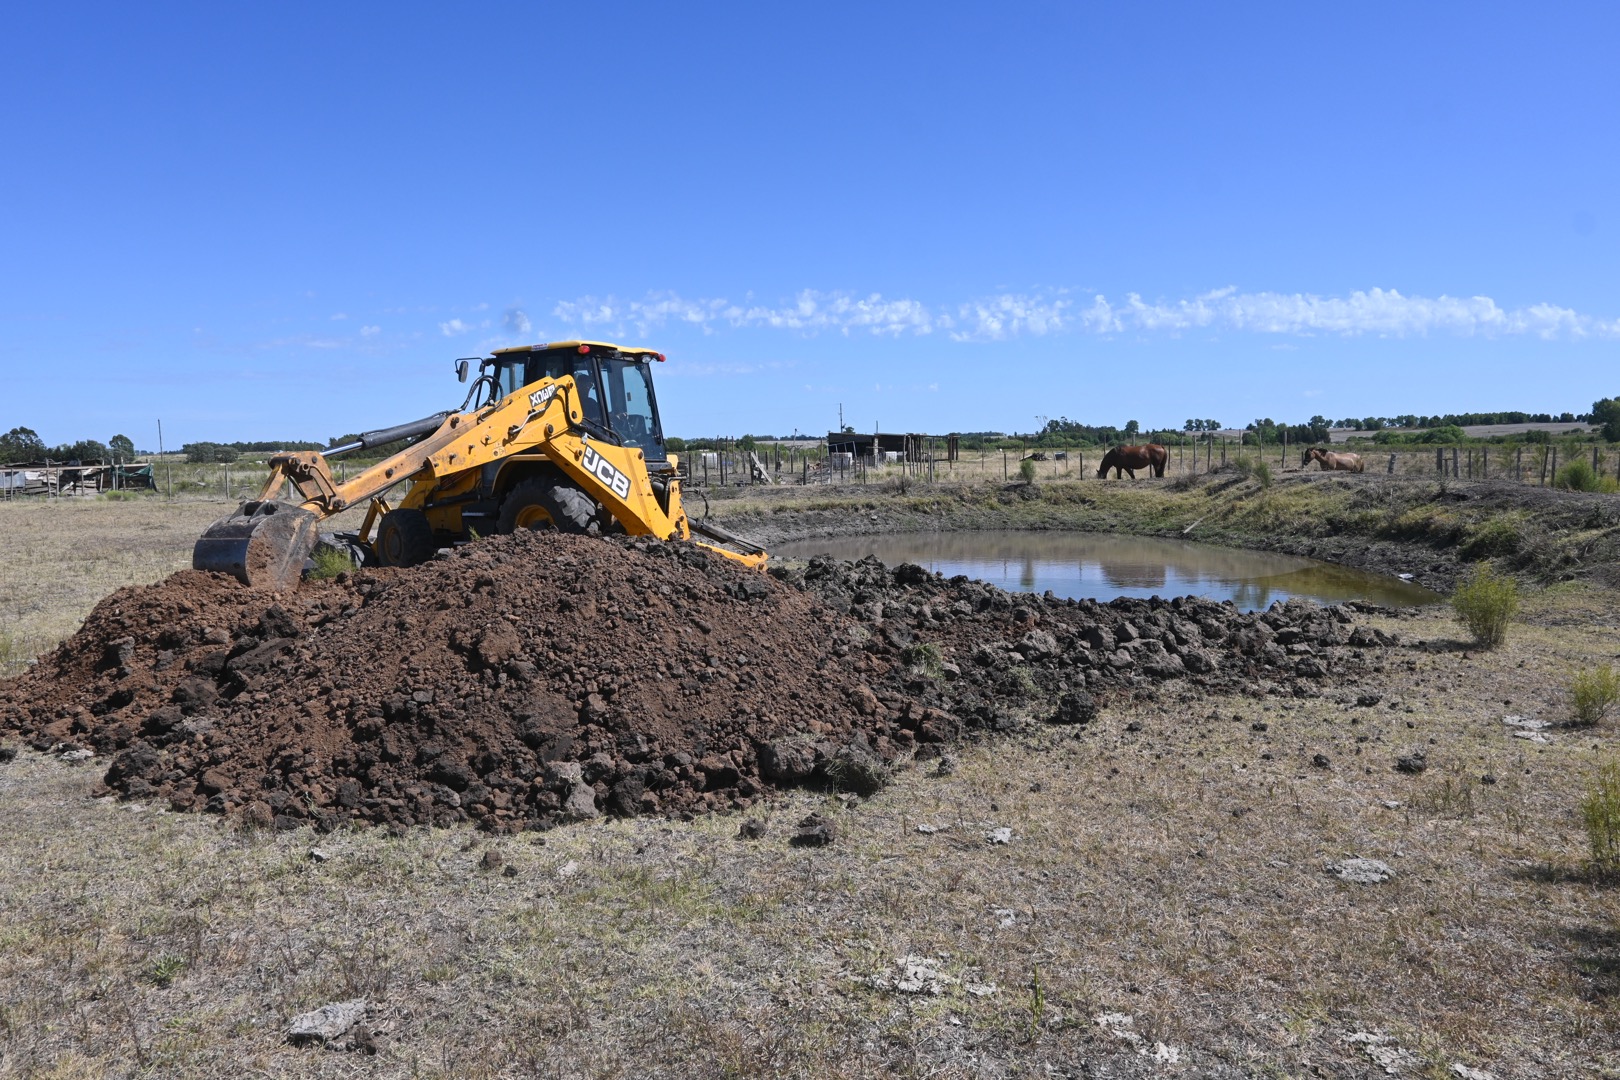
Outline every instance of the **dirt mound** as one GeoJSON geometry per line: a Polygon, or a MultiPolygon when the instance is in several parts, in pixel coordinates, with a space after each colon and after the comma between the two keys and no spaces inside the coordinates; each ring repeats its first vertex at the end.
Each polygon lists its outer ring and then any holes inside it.
{"type": "Polygon", "coordinates": [[[1080,724],[1095,714],[1094,693],[1144,689],[1164,680],[1288,690],[1354,671],[1362,648],[1388,643],[1338,609],[1295,603],[1252,617],[1202,600],[1077,602],[1008,594],[962,577],[948,582],[917,567],[813,560],[806,569],[767,576],[738,568],[691,545],[526,533],[478,542],[416,569],[366,571],[269,597],[222,577],[185,571],[156,586],[120,590],[98,605],[78,634],[0,690],[0,723],[42,749],[71,743],[113,756],[105,783],[123,796],[165,798],[173,807],[238,814],[257,825],[448,824],[471,819],[498,831],[608,814],[675,813],[749,805],[771,785],[820,781],[863,792],[875,788],[894,759],[977,728],[1006,728],[1024,716],[1080,724]]]}

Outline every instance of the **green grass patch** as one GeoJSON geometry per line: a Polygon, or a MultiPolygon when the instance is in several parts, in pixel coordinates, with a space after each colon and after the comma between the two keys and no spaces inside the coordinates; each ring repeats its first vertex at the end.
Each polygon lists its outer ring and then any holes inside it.
{"type": "Polygon", "coordinates": [[[347,553],[323,544],[317,546],[312,558],[313,566],[308,576],[317,580],[329,580],[335,578],[340,574],[354,571],[356,567],[351,557],[347,553]]]}

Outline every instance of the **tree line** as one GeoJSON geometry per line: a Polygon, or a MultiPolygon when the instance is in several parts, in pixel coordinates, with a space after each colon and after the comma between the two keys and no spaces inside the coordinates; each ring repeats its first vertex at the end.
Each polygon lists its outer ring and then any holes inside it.
{"type": "Polygon", "coordinates": [[[129,437],[121,434],[115,435],[105,444],[94,439],[48,446],[34,430],[23,426],[17,426],[0,436],[0,464],[45,462],[82,464],[94,462],[125,463],[133,461],[136,455],[135,445],[129,437]]]}

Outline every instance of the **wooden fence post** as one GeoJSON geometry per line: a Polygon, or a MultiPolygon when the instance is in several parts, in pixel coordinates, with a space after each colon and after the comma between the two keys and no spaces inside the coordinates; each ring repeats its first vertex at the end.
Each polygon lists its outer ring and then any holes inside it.
{"type": "Polygon", "coordinates": [[[1387,475],[1394,475],[1396,467],[1396,460],[1397,456],[1395,452],[1390,452],[1387,468],[1387,475]]]}
{"type": "Polygon", "coordinates": [[[1452,462],[1451,463],[1453,478],[1460,478],[1459,461],[1458,462],[1459,453],[1458,448],[1453,447],[1451,453],[1452,462]]]}
{"type": "Polygon", "coordinates": [[[1550,470],[1552,478],[1556,483],[1557,463],[1557,448],[1554,444],[1550,449],[1550,470]]]}

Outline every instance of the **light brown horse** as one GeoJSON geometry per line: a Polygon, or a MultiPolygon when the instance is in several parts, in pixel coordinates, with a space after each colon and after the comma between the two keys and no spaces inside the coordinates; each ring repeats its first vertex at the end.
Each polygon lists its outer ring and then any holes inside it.
{"type": "Polygon", "coordinates": [[[1364,471],[1365,465],[1360,455],[1348,452],[1336,452],[1326,451],[1319,447],[1311,447],[1303,452],[1301,462],[1302,467],[1307,466],[1313,460],[1319,463],[1320,470],[1325,471],[1333,470],[1360,473],[1364,471]]]}
{"type": "Polygon", "coordinates": [[[1114,470],[1116,479],[1120,477],[1122,471],[1135,480],[1135,470],[1151,468],[1155,477],[1163,478],[1168,459],[1168,449],[1164,446],[1152,443],[1143,445],[1129,445],[1113,447],[1107,451],[1097,472],[1097,478],[1105,478],[1110,469],[1114,470]]]}

